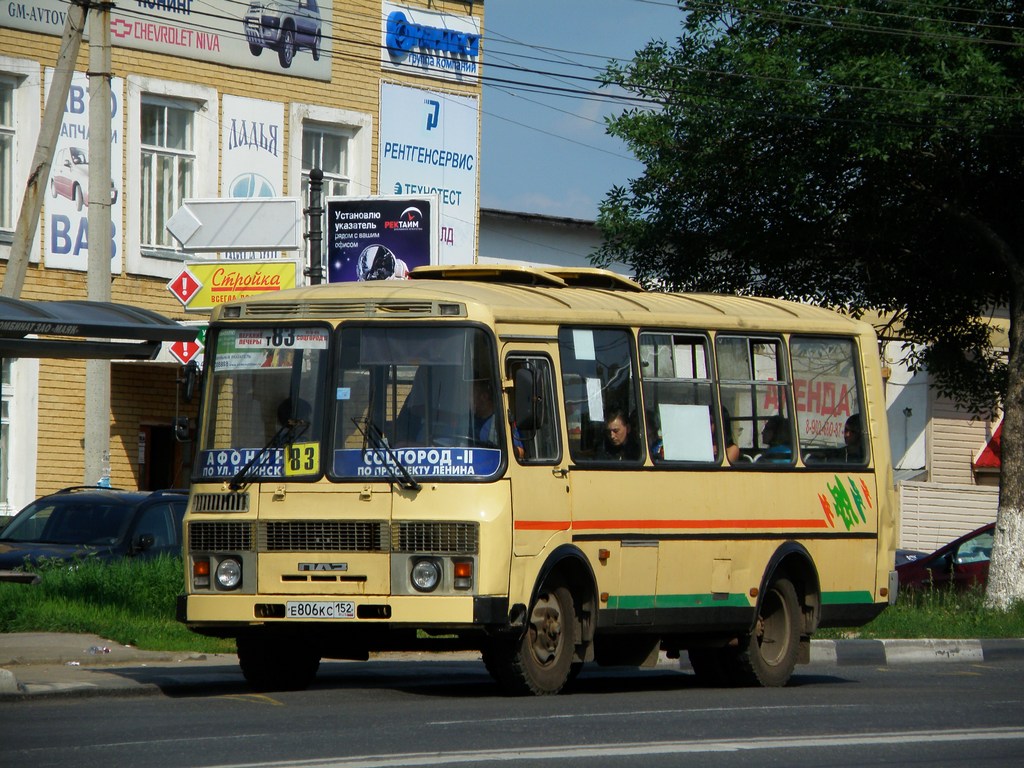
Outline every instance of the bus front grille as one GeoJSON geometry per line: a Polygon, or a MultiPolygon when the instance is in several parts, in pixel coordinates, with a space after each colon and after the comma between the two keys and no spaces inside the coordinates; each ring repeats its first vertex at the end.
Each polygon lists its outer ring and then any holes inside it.
{"type": "Polygon", "coordinates": [[[188,528],[189,544],[191,550],[208,552],[217,551],[250,551],[254,550],[253,523],[245,521],[226,521],[222,522],[206,521],[191,521],[188,528]]]}
{"type": "Polygon", "coordinates": [[[392,550],[398,552],[432,553],[439,554],[476,554],[478,550],[478,524],[470,522],[398,522],[392,526],[392,550]]]}
{"type": "Polygon", "coordinates": [[[200,513],[228,513],[235,512],[244,513],[249,511],[249,493],[195,493],[192,499],[192,511],[200,513]]]}
{"type": "Polygon", "coordinates": [[[259,550],[269,552],[386,552],[389,544],[387,524],[382,522],[317,520],[319,521],[266,521],[260,523],[259,550]]]}
{"type": "Polygon", "coordinates": [[[190,551],[327,552],[389,552],[473,555],[479,552],[479,525],[472,522],[398,522],[390,525],[383,521],[308,520],[304,521],[193,521],[189,523],[190,551]]]}

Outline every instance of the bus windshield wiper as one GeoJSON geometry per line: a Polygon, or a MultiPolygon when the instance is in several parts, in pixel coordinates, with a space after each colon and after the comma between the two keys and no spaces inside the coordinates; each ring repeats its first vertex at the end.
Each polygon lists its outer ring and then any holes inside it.
{"type": "Polygon", "coordinates": [[[378,426],[369,418],[360,421],[354,417],[352,421],[364,439],[364,452],[368,441],[377,449],[384,452],[397,470],[399,477],[394,477],[400,486],[407,489],[417,491],[421,489],[421,484],[416,481],[406,467],[398,458],[389,445],[385,436],[378,426]]]}
{"type": "Polygon", "coordinates": [[[268,443],[254,455],[252,459],[236,473],[227,486],[234,491],[240,490],[251,481],[251,470],[265,457],[270,450],[287,446],[294,442],[308,427],[310,422],[303,419],[288,419],[284,425],[273,435],[268,443]]]}

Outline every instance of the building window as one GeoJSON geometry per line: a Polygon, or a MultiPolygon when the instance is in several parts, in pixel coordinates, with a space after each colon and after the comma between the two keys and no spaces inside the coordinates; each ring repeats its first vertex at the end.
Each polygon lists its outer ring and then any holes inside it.
{"type": "Polygon", "coordinates": [[[174,248],[175,243],[166,229],[166,222],[178,209],[186,197],[194,197],[196,156],[194,133],[195,109],[179,105],[155,101],[143,103],[141,107],[141,187],[140,191],[141,243],[143,247],[174,248]]]}
{"type": "Polygon", "coordinates": [[[290,193],[308,201],[308,174],[313,167],[320,168],[324,174],[324,196],[371,195],[372,117],[364,113],[293,102],[289,108],[289,121],[290,129],[288,175],[290,193]]]}
{"type": "Polygon", "coordinates": [[[166,223],[180,208],[186,198],[208,199],[217,197],[219,188],[219,98],[215,88],[129,74],[125,91],[125,205],[125,268],[129,273],[173,279],[181,270],[186,253],[166,230],[166,223]]]}
{"type": "Polygon", "coordinates": [[[9,81],[0,79],[0,230],[13,230],[13,177],[15,132],[14,121],[14,85],[9,81]]]}
{"type": "Polygon", "coordinates": [[[347,196],[350,182],[349,164],[349,147],[350,133],[333,127],[318,124],[304,123],[302,129],[302,165],[301,198],[307,201],[309,186],[309,173],[312,168],[320,168],[324,175],[323,196],[347,196]]]}

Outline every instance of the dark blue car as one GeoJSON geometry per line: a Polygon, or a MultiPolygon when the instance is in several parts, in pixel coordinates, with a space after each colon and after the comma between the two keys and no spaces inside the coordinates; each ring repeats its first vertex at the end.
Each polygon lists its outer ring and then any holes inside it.
{"type": "Polygon", "coordinates": [[[11,571],[44,559],[98,558],[108,560],[125,557],[152,557],[164,554],[181,555],[182,522],[187,502],[186,491],[131,491],[91,486],[69,488],[37,499],[16,515],[0,534],[0,571],[11,571]]]}

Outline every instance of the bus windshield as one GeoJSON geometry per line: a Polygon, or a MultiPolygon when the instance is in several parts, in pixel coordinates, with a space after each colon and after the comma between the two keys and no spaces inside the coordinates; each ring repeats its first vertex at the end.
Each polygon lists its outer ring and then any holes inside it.
{"type": "Polygon", "coordinates": [[[335,397],[332,475],[338,479],[395,478],[397,474],[434,478],[491,477],[500,470],[503,429],[494,351],[490,336],[479,328],[444,326],[347,326],[340,331],[340,360],[335,397]]]}
{"type": "Polygon", "coordinates": [[[330,331],[325,327],[263,327],[259,328],[221,328],[216,334],[207,371],[212,377],[204,429],[201,435],[195,470],[196,477],[206,479],[246,480],[320,475],[319,445],[324,419],[323,393],[326,376],[330,331]]]}

